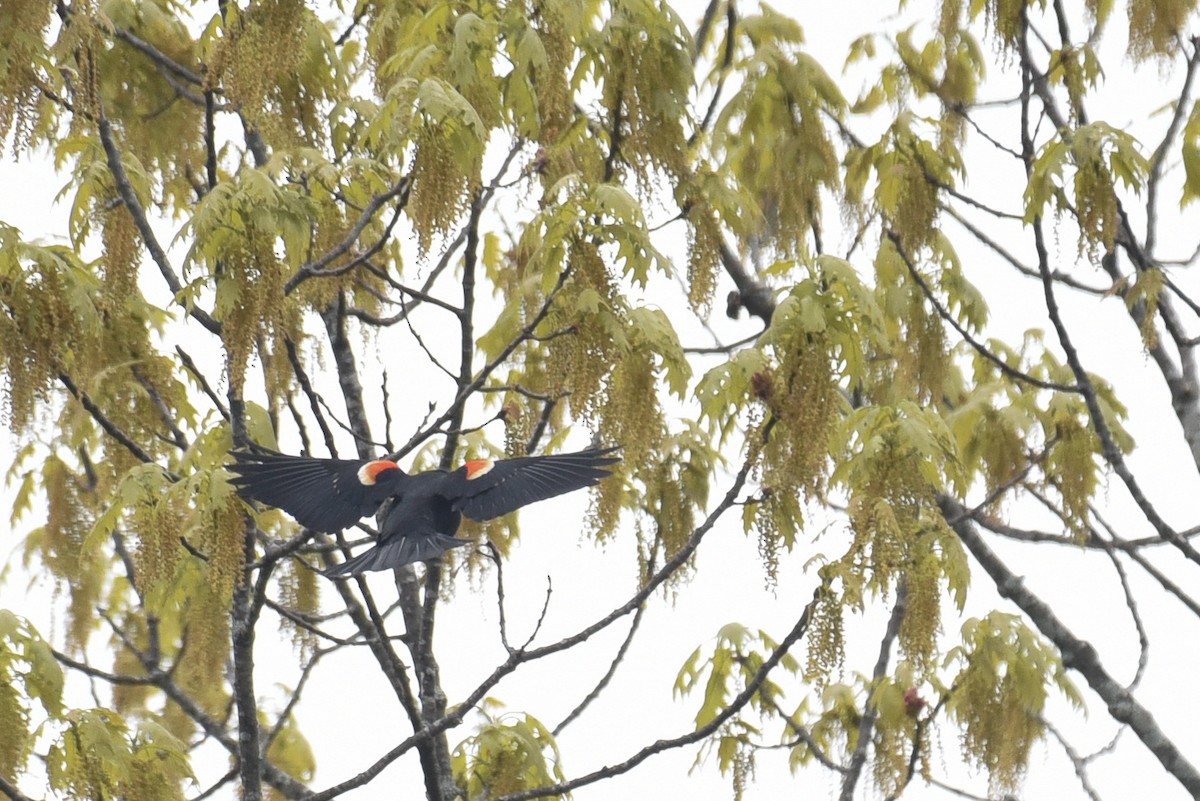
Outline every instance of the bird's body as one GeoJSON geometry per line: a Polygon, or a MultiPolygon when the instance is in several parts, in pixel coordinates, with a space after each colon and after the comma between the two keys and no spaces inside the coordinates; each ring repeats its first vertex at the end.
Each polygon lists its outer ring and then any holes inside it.
{"type": "Polygon", "coordinates": [[[354,575],[366,571],[390,569],[436,557],[447,550],[470,542],[454,536],[464,516],[476,520],[487,520],[510,512],[522,506],[595,484],[609,473],[609,466],[620,460],[610,448],[546,456],[498,460],[475,459],[452,471],[436,470],[410,475],[390,460],[359,461],[291,456],[263,450],[234,452],[236,462],[228,467],[237,474],[233,481],[241,496],[289,512],[300,524],[317,531],[335,532],[376,513],[388,499],[394,500],[383,521],[375,547],[324,572],[328,576],[354,575]]]}

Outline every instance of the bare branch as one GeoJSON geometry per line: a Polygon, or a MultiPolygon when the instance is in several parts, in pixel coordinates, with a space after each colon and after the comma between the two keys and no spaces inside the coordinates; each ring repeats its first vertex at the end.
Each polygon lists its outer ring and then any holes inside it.
{"type": "Polygon", "coordinates": [[[1043,275],[1043,286],[1046,309],[1088,410],[1092,426],[1100,440],[1103,457],[1122,480],[1130,495],[1159,535],[1174,545],[1190,560],[1200,565],[1200,553],[1164,521],[1146,497],[1116,444],[1100,405],[1092,380],[1083,367],[1076,349],[1059,311],[1052,280],[1049,274],[1049,257],[1045,243],[1040,216],[1032,223],[1038,255],[1039,267],[1043,275]]]}
{"type": "Polygon", "coordinates": [[[892,647],[898,637],[907,607],[907,584],[901,583],[897,591],[897,597],[885,632],[867,696],[864,700],[864,707],[858,729],[856,745],[843,779],[839,799],[843,801],[851,801],[871,744],[875,722],[878,716],[878,709],[872,696],[887,672],[892,647]]]}
{"type": "Polygon", "coordinates": [[[0,793],[6,796],[9,801],[33,801],[31,798],[25,795],[18,790],[15,784],[11,783],[0,773],[0,793]]]}
{"type": "Polygon", "coordinates": [[[899,236],[893,231],[889,231],[885,234],[893,244],[912,277],[941,318],[947,323],[977,352],[1000,369],[1002,373],[1022,383],[1027,383],[1037,388],[1077,394],[1082,391],[1077,387],[1038,379],[1014,368],[1005,361],[993,353],[982,343],[975,339],[938,299],[901,244],[899,236]]]}
{"type": "MultiPolygon", "coordinates": [[[[141,462],[153,464],[155,460],[128,435],[112,422],[87,395],[77,387],[66,373],[60,372],[58,376],[59,380],[68,391],[88,412],[100,427],[141,462]]],[[[179,477],[164,470],[165,474],[171,477],[171,481],[176,481],[179,477]]]]}
{"type": "MultiPolygon", "coordinates": [[[[326,269],[332,262],[347,252],[357,241],[380,208],[395,197],[400,196],[399,207],[406,205],[410,183],[409,178],[405,176],[400,179],[388,190],[374,197],[363,210],[355,224],[343,239],[318,258],[301,266],[297,271],[284,285],[284,294],[289,295],[303,282],[313,277],[332,276],[340,275],[362,262],[353,260],[347,265],[331,269],[326,269]]],[[[398,216],[399,208],[388,227],[388,232],[398,216]]],[[[378,242],[372,252],[379,247],[378,242]]]]}
{"type": "Polygon", "coordinates": [[[563,729],[580,716],[583,712],[600,694],[608,685],[625,656],[639,628],[646,606],[642,604],[635,613],[628,632],[605,673],[590,692],[585,697],[552,731],[553,736],[558,737],[563,729]]]}
{"type": "Polygon", "coordinates": [[[566,793],[587,785],[628,772],[653,755],[701,741],[716,732],[748,703],[771,672],[790,649],[806,633],[811,612],[825,587],[820,586],[793,627],[768,656],[743,689],[730,703],[707,724],[689,733],[672,738],[659,740],[641,749],[628,758],[614,765],[604,767],[575,779],[544,787],[526,790],[502,796],[495,801],[521,801],[566,793]]]}
{"type": "Polygon", "coordinates": [[[1157,243],[1157,229],[1158,215],[1157,210],[1158,196],[1165,162],[1172,145],[1179,133],[1190,105],[1187,101],[1190,95],[1200,61],[1200,38],[1191,38],[1192,52],[1188,59],[1182,86],[1174,106],[1170,122],[1161,140],[1155,149],[1150,161],[1150,168],[1146,183],[1147,194],[1146,201],[1146,228],[1144,240],[1144,247],[1147,253],[1153,254],[1157,243]]]}
{"type": "Polygon", "coordinates": [[[1079,755],[1066,739],[1064,735],[1045,717],[1039,716],[1039,722],[1051,733],[1061,746],[1072,764],[1076,774],[1080,781],[1081,787],[1092,801],[1101,801],[1100,797],[1091,783],[1087,774],[1087,760],[1079,755]]]}
{"type": "Polygon", "coordinates": [[[194,303],[189,303],[182,297],[185,287],[169,261],[165,251],[159,243],[126,172],[108,120],[101,106],[98,116],[98,131],[106,156],[108,166],[118,193],[133,219],[146,248],[175,298],[175,302],[186,310],[188,314],[210,332],[219,335],[222,325],[194,303]]]}
{"type": "Polygon", "coordinates": [[[938,501],[946,520],[959,518],[953,528],[963,543],[993,580],[1001,596],[1014,602],[1034,624],[1059,650],[1064,666],[1079,672],[1105,703],[1114,719],[1129,726],[1170,775],[1194,795],[1200,795],[1200,774],[1175,744],[1160,728],[1149,711],[1105,671],[1094,646],[1076,637],[1045,602],[1025,586],[1024,581],[1012,573],[988,546],[970,521],[960,516],[963,509],[956,501],[942,495],[938,501]]]}

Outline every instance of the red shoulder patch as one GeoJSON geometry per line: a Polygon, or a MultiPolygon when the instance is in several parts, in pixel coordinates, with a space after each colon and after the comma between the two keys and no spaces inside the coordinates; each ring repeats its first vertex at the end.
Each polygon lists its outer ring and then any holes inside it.
{"type": "Polygon", "coordinates": [[[393,461],[387,460],[375,460],[365,463],[358,471],[358,479],[361,484],[368,486],[373,486],[382,472],[393,469],[399,469],[399,465],[393,461]]]}
{"type": "Polygon", "coordinates": [[[469,480],[474,479],[487,473],[494,467],[494,461],[486,459],[469,460],[464,463],[464,467],[466,472],[466,478],[469,480]]]}

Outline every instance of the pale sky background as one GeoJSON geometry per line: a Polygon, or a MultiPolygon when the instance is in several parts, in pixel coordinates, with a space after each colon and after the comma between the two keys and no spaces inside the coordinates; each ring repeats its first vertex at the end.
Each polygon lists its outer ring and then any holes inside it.
{"type": "MultiPolygon", "coordinates": [[[[815,579],[801,568],[814,552],[839,555],[845,527],[810,527],[811,538],[781,564],[778,587],[768,592],[753,539],[742,535],[739,514],[730,514],[708,535],[698,553],[695,579],[678,589],[674,605],[654,599],[625,662],[602,697],[558,738],[568,779],[624,759],[652,741],[689,732],[701,697],[672,700],[674,677],[693,649],[712,640],[719,627],[733,620],[782,638],[811,596],[815,579]]],[[[573,633],[624,601],[636,584],[633,531],[624,529],[601,551],[577,534],[588,497],[582,493],[534,506],[521,514],[522,543],[505,567],[510,637],[521,642],[540,614],[549,575],[554,590],[538,644],[573,633]]],[[[1195,523],[1196,472],[1183,448],[1160,377],[1129,335],[1130,324],[1119,300],[1075,302],[1061,296],[1069,323],[1087,323],[1088,337],[1076,336],[1086,367],[1113,380],[1130,411],[1129,427],[1140,445],[1129,462],[1166,519],[1180,529],[1195,523]]],[[[296,716],[320,763],[311,787],[320,789],[355,775],[410,733],[406,718],[369,656],[342,651],[317,670],[296,716]]],[[[1136,665],[1137,641],[1111,565],[1102,554],[988,539],[992,546],[1049,601],[1077,635],[1098,644],[1105,666],[1120,682],[1128,681],[1136,665]]],[[[1195,689],[1197,621],[1166,600],[1161,608],[1142,608],[1152,643],[1149,669],[1136,694],[1185,753],[1200,757],[1200,700],[1195,689]]],[[[532,714],[554,727],[602,677],[628,627],[628,617],[579,648],[524,666],[492,691],[509,709],[532,714]]],[[[453,579],[458,593],[438,612],[437,635],[444,686],[452,704],[473,689],[504,657],[497,635],[494,575],[474,585],[464,574],[453,579]]],[[[629,774],[575,792],[578,801],[615,798],[729,799],[729,782],[716,773],[715,761],[689,776],[698,749],[690,747],[655,756],[629,774]]],[[[1147,117],[1175,92],[1181,76],[1165,81],[1152,67],[1133,75],[1123,54],[1123,11],[1117,10],[1105,41],[1108,106],[1093,106],[1093,117],[1141,133],[1162,131],[1166,119],[1147,117]]],[[[861,81],[840,76],[847,44],[862,32],[905,27],[891,16],[896,3],[865,1],[840,4],[796,2],[791,11],[804,25],[809,47],[852,98],[861,81]]],[[[0,162],[0,219],[19,226],[27,237],[61,238],[69,202],[52,204],[64,179],[54,177],[45,160],[29,165],[0,162]]],[[[1030,303],[1030,288],[990,257],[971,250],[954,222],[944,225],[959,246],[968,277],[981,289],[993,312],[988,334],[1016,344],[1027,327],[1050,329],[1041,306],[1030,303]]],[[[1090,778],[1103,799],[1142,797],[1170,801],[1187,797],[1132,734],[1125,733],[1115,753],[1092,764],[1090,778]]],[[[750,800],[833,795],[840,776],[818,767],[791,778],[785,750],[761,752],[750,800]]],[[[267,709],[281,708],[285,697],[273,684],[295,686],[297,663],[286,635],[274,643],[269,613],[259,635],[257,688],[267,709]]],[[[1022,798],[1085,798],[1058,744],[1049,740],[1035,750],[1022,798]]],[[[26,615],[48,637],[59,633],[47,614],[51,590],[43,580],[13,576],[0,591],[0,606],[26,615]]],[[[1069,714],[1055,718],[1077,750],[1085,754],[1108,742],[1115,729],[1098,699],[1084,689],[1092,720],[1069,714]]],[[[415,753],[392,765],[381,778],[346,798],[368,800],[422,795],[415,753]]],[[[887,615],[879,611],[848,623],[847,668],[867,671],[874,662],[887,615]]],[[[438,377],[416,376],[409,384],[408,404],[395,398],[398,439],[404,440],[430,400],[445,400],[438,377]]],[[[964,191],[1004,199],[1008,209],[1019,196],[1022,176],[1005,163],[988,175],[967,157],[972,170],[964,191]]],[[[983,795],[987,777],[959,770],[953,729],[943,724],[942,753],[932,756],[936,775],[954,785],[983,795]]],[[[998,601],[985,574],[976,568],[966,617],[1012,606],[998,601]]],[[[979,123],[1010,141],[1012,108],[978,113],[979,123]]],[[[756,322],[727,323],[718,311],[714,324],[731,341],[758,329],[756,322]]],[[[1111,509],[1127,509],[1124,488],[1113,478],[1102,500],[1111,509]]],[[[372,587],[383,604],[396,597],[389,574],[373,574],[372,587]]],[[[913,799],[953,797],[917,780],[904,796],[913,799]]],[[[1065,263],[1075,260],[1075,233],[1061,234],[1056,256],[1065,263]]],[[[697,20],[704,2],[675,3],[686,21],[697,20]]],[[[709,344],[697,325],[681,331],[686,345],[709,344]]],[[[1186,239],[1198,229],[1194,210],[1176,229],[1186,239]]],[[[868,141],[879,134],[869,122],[853,120],[852,127],[868,141]]],[[[979,94],[984,99],[1011,97],[1007,88],[987,86],[979,94]]],[[[449,735],[452,746],[472,731],[472,717],[449,735]]],[[[1003,84],[1007,65],[997,56],[991,78],[1003,84]]],[[[779,677],[794,706],[802,688],[779,677]]],[[[5,429],[0,432],[0,457],[15,447],[5,429]]],[[[43,522],[36,514],[21,521],[14,535],[43,522]]],[[[856,797],[877,797],[865,775],[856,797]]],[[[365,386],[378,386],[372,366],[363,365],[365,386]]],[[[1160,253],[1170,255],[1170,230],[1164,228],[1160,253]]],[[[15,535],[0,543],[5,556],[17,548],[15,535]]],[[[1130,569],[1135,588],[1147,585],[1143,572],[1130,569]]],[[[215,770],[224,770],[224,753],[210,752],[215,770]]],[[[831,237],[825,246],[835,254],[847,246],[831,237]]],[[[962,621],[948,616],[944,627],[953,635],[962,621]]],[[[713,500],[722,496],[728,480],[713,486],[713,500]]],[[[1127,537],[1146,534],[1141,526],[1123,532],[1127,537]]],[[[1175,576],[1192,587],[1194,572],[1175,576]]],[[[683,264],[682,246],[667,249],[683,264]]],[[[84,686],[75,701],[89,705],[84,686]]]]}

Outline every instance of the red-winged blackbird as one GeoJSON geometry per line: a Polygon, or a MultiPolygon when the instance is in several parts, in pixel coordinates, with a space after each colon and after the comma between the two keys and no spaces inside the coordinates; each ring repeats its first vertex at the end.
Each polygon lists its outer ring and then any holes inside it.
{"type": "Polygon", "coordinates": [[[434,557],[471,541],[454,537],[463,516],[481,521],[501,516],[522,506],[595,484],[609,473],[609,466],[619,461],[614,448],[594,448],[574,453],[497,460],[473,459],[454,471],[434,470],[409,476],[394,461],[322,459],[286,455],[267,450],[233,451],[236,462],[227,467],[238,475],[231,480],[243,498],[278,508],[292,515],[301,525],[317,531],[332,532],[346,528],[362,518],[374,515],[386,499],[395,499],[381,526],[377,544],[367,551],[323,572],[331,577],[395,568],[434,557]]]}

